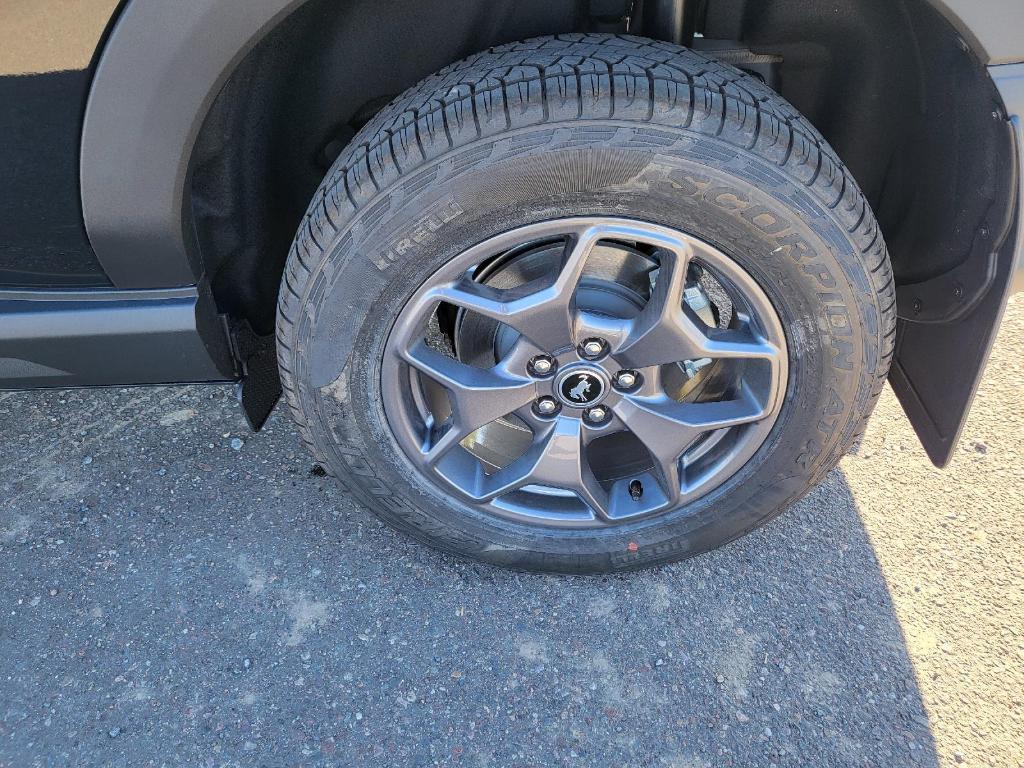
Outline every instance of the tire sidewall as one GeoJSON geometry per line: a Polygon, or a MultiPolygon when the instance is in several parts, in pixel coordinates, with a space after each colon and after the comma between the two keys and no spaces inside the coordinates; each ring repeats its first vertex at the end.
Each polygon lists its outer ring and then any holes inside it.
{"type": "Polygon", "coordinates": [[[634,568],[698,553],[750,531],[800,495],[835,463],[869,407],[879,348],[878,308],[854,242],[833,213],[767,161],[718,140],[660,128],[675,141],[652,152],[637,126],[600,121],[604,134],[596,145],[579,147],[579,127],[524,129],[466,145],[426,165],[381,193],[346,222],[340,208],[331,211],[340,228],[308,285],[305,320],[297,325],[295,368],[298,395],[316,451],[355,494],[387,522],[445,550],[515,567],[574,572],[634,568]],[[713,244],[745,268],[766,292],[785,326],[789,359],[789,383],[785,402],[774,428],[754,457],[726,483],[680,510],[641,522],[588,532],[547,529],[500,519],[456,501],[418,473],[391,435],[381,402],[380,365],[389,330],[407,300],[434,272],[465,249],[501,232],[535,222],[586,215],[633,218],[679,230],[713,244]]]}

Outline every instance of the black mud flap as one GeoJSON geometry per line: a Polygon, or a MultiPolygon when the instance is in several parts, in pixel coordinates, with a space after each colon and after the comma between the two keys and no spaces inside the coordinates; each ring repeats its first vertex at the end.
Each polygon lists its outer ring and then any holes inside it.
{"type": "Polygon", "coordinates": [[[1021,248],[1021,222],[1014,212],[1019,208],[1017,179],[1007,196],[1012,203],[1000,223],[980,230],[975,251],[962,267],[923,283],[898,286],[897,293],[899,319],[895,354],[889,378],[892,387],[932,462],[939,467],[945,467],[951,460],[985,369],[1010,294],[1021,248]]]}
{"type": "Polygon", "coordinates": [[[243,376],[236,389],[236,395],[241,405],[249,426],[255,431],[260,431],[282,394],[282,390],[277,361],[274,335],[260,336],[253,332],[248,322],[235,325],[232,335],[237,356],[242,366],[243,376]]]}

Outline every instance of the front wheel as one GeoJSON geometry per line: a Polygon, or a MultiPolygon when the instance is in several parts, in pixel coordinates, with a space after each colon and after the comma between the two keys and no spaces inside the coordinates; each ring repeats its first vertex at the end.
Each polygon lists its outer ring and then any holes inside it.
{"type": "Polygon", "coordinates": [[[397,528],[447,551],[513,567],[566,572],[601,572],[665,562],[708,550],[758,526],[804,493],[830,469],[861,431],[888,372],[895,318],[891,268],[876,221],[855,183],[819,135],[791,106],[751,77],[683,48],[634,38],[577,36],[534,40],[499,48],[446,68],[392,103],[357,136],[318,191],[289,258],[279,308],[278,346],[285,390],[304,437],[322,464],[374,512],[397,528]]]}

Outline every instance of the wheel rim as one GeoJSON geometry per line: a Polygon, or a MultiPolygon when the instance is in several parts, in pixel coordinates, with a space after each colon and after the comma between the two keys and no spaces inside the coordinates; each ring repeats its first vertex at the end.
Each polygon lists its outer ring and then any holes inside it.
{"type": "Polygon", "coordinates": [[[733,476],[764,443],[781,410],[788,377],[785,335],[772,303],[750,274],[718,249],[680,231],[629,219],[587,217],[546,221],[500,234],[463,252],[427,280],[403,307],[386,341],[381,378],[385,416],[397,443],[419,472],[442,491],[487,514],[543,526],[604,527],[666,513],[703,496],[733,476]]]}

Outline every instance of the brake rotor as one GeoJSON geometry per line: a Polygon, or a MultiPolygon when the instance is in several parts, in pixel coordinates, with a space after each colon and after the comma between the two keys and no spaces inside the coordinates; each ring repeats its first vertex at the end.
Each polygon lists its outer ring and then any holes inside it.
{"type": "MultiPolygon", "coordinates": [[[[617,318],[636,317],[650,296],[650,273],[658,267],[655,261],[639,250],[623,245],[602,245],[595,247],[588,260],[576,295],[577,306],[586,311],[617,318]]],[[[559,264],[565,248],[564,240],[523,245],[482,266],[474,277],[477,281],[498,289],[512,289],[551,275],[559,264]]],[[[477,366],[492,366],[512,345],[517,337],[515,332],[496,321],[478,314],[459,311],[454,322],[453,347],[458,360],[477,366]]]]}

